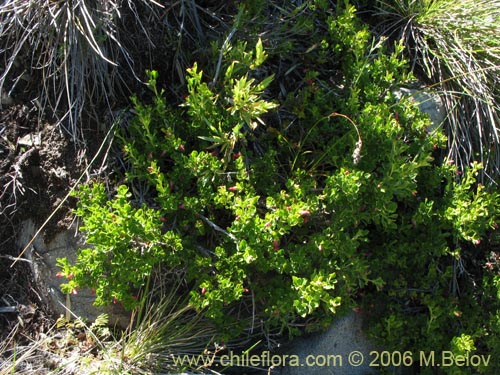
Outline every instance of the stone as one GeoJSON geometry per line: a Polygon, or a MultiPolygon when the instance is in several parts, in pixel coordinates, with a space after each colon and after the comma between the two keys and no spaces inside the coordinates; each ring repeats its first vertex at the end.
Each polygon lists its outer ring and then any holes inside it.
{"type": "Polygon", "coordinates": [[[369,352],[377,350],[375,344],[366,338],[362,329],[362,315],[352,312],[347,315],[338,319],[324,332],[310,334],[295,339],[281,355],[297,356],[298,360],[295,364],[283,366],[272,374],[287,375],[323,375],[327,374],[344,375],[358,375],[377,374],[376,370],[369,366],[373,357],[369,352]]]}
{"type": "Polygon", "coordinates": [[[4,108],[3,107],[7,108],[13,106],[15,103],[14,99],[11,96],[6,93],[2,91],[0,94],[0,108],[4,108]]]}
{"type": "Polygon", "coordinates": [[[41,137],[41,133],[35,133],[37,134],[29,133],[24,136],[18,139],[18,145],[31,147],[33,146],[40,147],[42,143],[41,137]]]}
{"type": "MultiPolygon", "coordinates": [[[[93,322],[99,314],[108,313],[110,325],[122,328],[126,328],[130,321],[130,314],[117,304],[104,307],[97,307],[93,305],[95,298],[89,289],[80,289],[76,295],[63,295],[60,286],[66,279],[55,276],[60,270],[56,264],[58,258],[67,257],[71,263],[75,261],[78,249],[86,247],[82,234],[73,227],[56,234],[46,243],[40,234],[36,237],[25,253],[25,257],[29,262],[42,302],[47,305],[54,314],[73,318],[79,317],[86,321],[93,322]]],[[[30,242],[38,229],[32,220],[24,220],[21,225],[16,244],[22,249],[30,242]]]]}
{"type": "Polygon", "coordinates": [[[428,131],[430,132],[442,126],[446,118],[446,110],[440,96],[436,92],[423,88],[417,89],[405,88],[401,87],[393,91],[393,94],[399,99],[405,96],[411,96],[412,98],[419,107],[420,111],[428,115],[432,124],[428,131]]]}

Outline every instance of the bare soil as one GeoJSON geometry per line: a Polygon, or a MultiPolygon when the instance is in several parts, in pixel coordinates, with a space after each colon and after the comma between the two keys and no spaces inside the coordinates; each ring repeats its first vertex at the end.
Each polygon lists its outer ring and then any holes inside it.
{"type": "Polygon", "coordinates": [[[49,241],[55,234],[68,227],[73,219],[72,210],[75,202],[73,198],[65,198],[87,166],[88,156],[92,157],[100,142],[101,134],[89,130],[86,144],[77,145],[53,123],[39,118],[38,113],[34,107],[23,104],[17,104],[0,110],[0,342],[15,338],[16,344],[36,339],[54,323],[54,318],[42,299],[33,280],[29,263],[25,260],[14,262],[23,249],[16,245],[16,240],[21,221],[29,218],[35,221],[38,227],[42,226],[49,216],[57,209],[56,213],[44,228],[40,235],[44,236],[44,240],[49,241]]]}

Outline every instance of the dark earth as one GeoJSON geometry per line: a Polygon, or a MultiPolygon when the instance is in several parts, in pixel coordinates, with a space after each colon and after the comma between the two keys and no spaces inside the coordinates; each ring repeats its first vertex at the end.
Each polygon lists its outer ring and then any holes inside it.
{"type": "MultiPolygon", "coordinates": [[[[74,199],[66,196],[85,170],[96,149],[95,144],[102,135],[95,131],[87,130],[84,144],[78,145],[57,126],[55,122],[40,118],[35,106],[24,104],[16,104],[0,109],[0,300],[0,342],[14,339],[19,344],[38,339],[54,322],[54,317],[41,297],[33,278],[28,260],[22,258],[16,261],[17,257],[23,250],[16,245],[17,229],[22,221],[29,218],[35,221],[38,228],[44,225],[40,234],[47,242],[60,231],[68,228],[74,218],[71,209],[74,205],[74,199]],[[44,222],[54,213],[48,223],[44,222]]],[[[92,168],[88,168],[87,173],[92,173],[92,168]]]]}

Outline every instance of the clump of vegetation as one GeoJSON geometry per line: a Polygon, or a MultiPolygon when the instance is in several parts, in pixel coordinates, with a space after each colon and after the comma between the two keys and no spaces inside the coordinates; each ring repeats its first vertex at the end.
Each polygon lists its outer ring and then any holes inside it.
{"type": "MultiPolygon", "coordinates": [[[[497,155],[489,146],[497,144],[498,95],[495,91],[497,59],[495,39],[489,33],[496,28],[497,13],[482,13],[491,4],[479,1],[476,14],[471,1],[459,6],[447,1],[378,1],[381,26],[393,44],[374,38],[348,2],[312,0],[300,4],[260,1],[224,8],[224,16],[217,17],[192,1],[175,2],[179,9],[172,21],[173,6],[165,9],[165,25],[174,26],[164,41],[175,53],[168,65],[170,78],[176,73],[184,84],[174,95],[165,89],[156,70],[147,70],[147,93],[132,97],[133,118],[115,134],[123,155],[126,178],[109,191],[99,179],[79,187],[76,214],[81,217],[90,248],[80,250],[75,263],[60,258],[61,274],[68,279],[63,292],[76,293],[85,286],[94,290],[97,304],[117,303],[143,314],[136,325],[109,346],[93,337],[100,351],[110,358],[97,371],[110,373],[185,370],[172,363],[169,354],[200,353],[214,337],[243,340],[270,332],[291,335],[325,326],[348,309],[363,310],[371,320],[370,333],[388,350],[426,351],[499,355],[500,263],[495,236],[499,215],[498,192],[482,184],[482,173],[491,174],[498,170],[497,155]],[[410,97],[395,97],[395,89],[417,82],[408,69],[419,66],[414,72],[441,87],[449,113],[450,137],[434,129],[410,97]],[[159,288],[175,284],[172,294],[148,294],[150,276],[163,269],[174,270],[159,288]],[[198,47],[213,34],[209,52],[192,48],[180,56],[184,40],[198,47]],[[464,124],[477,118],[477,138],[464,124]],[[202,17],[224,25],[222,33],[202,17]],[[409,51],[409,65],[401,56],[409,51]],[[447,144],[451,154],[442,157],[447,144]],[[467,23],[474,13],[477,23],[467,23]]],[[[122,3],[96,2],[45,2],[37,7],[31,2],[11,0],[0,11],[0,29],[7,63],[0,85],[15,71],[15,61],[33,37],[36,42],[30,56],[36,56],[47,85],[41,100],[72,118],[68,132],[78,138],[77,119],[86,102],[110,100],[116,87],[111,81],[117,61],[133,63],[114,26],[122,3]]],[[[149,41],[151,24],[142,24],[134,5],[144,7],[152,20],[157,20],[157,2],[143,0],[125,3],[149,41]]],[[[497,363],[476,370],[496,374],[497,363]]],[[[9,371],[16,371],[14,354],[8,357],[9,371]]],[[[468,370],[451,367],[443,370],[458,375],[468,370]]],[[[35,346],[26,356],[41,348],[35,346]]]]}
{"type": "Polygon", "coordinates": [[[500,43],[498,37],[500,30],[500,1],[481,1],[466,0],[458,2],[447,0],[410,0],[376,1],[374,12],[375,28],[380,35],[389,36],[390,40],[401,39],[405,46],[405,52],[416,75],[430,87],[438,91],[446,108],[449,157],[463,167],[474,161],[482,162],[484,168],[480,178],[486,177],[489,182],[499,176],[500,166],[499,139],[500,105],[498,88],[500,73],[500,43]]]}
{"type": "Polygon", "coordinates": [[[210,10],[195,5],[194,1],[183,1],[167,4],[151,0],[106,1],[102,0],[59,1],[45,0],[36,1],[8,0],[0,7],[0,57],[5,64],[0,74],[0,92],[2,96],[23,97],[28,90],[40,116],[56,119],[58,124],[75,142],[84,141],[82,122],[89,121],[93,127],[103,116],[103,112],[116,111],[118,105],[137,88],[145,69],[151,68],[151,64],[164,65],[164,71],[173,72],[169,78],[182,74],[190,56],[186,51],[199,50],[208,34],[217,34],[216,25],[225,23],[210,10]],[[202,29],[201,22],[211,22],[211,28],[202,29]]]}
{"type": "MultiPolygon", "coordinates": [[[[147,290],[140,298],[129,325],[123,333],[110,329],[107,315],[103,314],[97,317],[95,321],[88,324],[79,317],[69,319],[61,317],[36,340],[27,345],[21,345],[12,334],[0,346],[2,361],[0,365],[0,374],[23,374],[21,375],[48,373],[56,375],[87,374],[100,374],[113,375],[162,373],[199,372],[218,362],[223,345],[216,344],[217,331],[213,325],[189,306],[185,299],[176,294],[180,279],[172,276],[169,272],[162,270],[151,277],[147,290]],[[165,288],[165,275],[171,276],[167,281],[169,288],[165,288]],[[201,358],[197,361],[189,361],[190,358],[201,358]]],[[[21,321],[16,329],[20,329],[21,321]]]]}
{"type": "Polygon", "coordinates": [[[0,13],[2,52],[5,67],[0,78],[0,89],[13,90],[23,75],[30,75],[40,69],[43,83],[42,94],[37,100],[40,107],[49,108],[56,114],[62,109],[65,114],[61,118],[68,118],[66,130],[78,139],[81,131],[77,127],[77,122],[87,101],[104,103],[105,99],[113,100],[115,89],[114,74],[109,74],[112,67],[117,65],[117,54],[127,55],[127,51],[123,50],[117,35],[116,19],[119,15],[119,6],[114,3],[99,1],[79,1],[75,5],[70,1],[42,1],[38,2],[13,0],[3,3],[0,13]],[[17,66],[24,70],[18,77],[14,76],[18,71],[17,66]]]}
{"type": "MultiPolygon", "coordinates": [[[[354,307],[365,309],[375,320],[372,332],[387,348],[414,350],[493,350],[498,326],[497,266],[483,246],[489,231],[495,230],[498,217],[498,195],[476,181],[483,167],[479,162],[465,167],[448,158],[438,159],[447,139],[438,131],[430,131],[430,123],[409,98],[396,99],[393,88],[414,82],[401,55],[403,47],[396,43],[393,54],[373,40],[367,28],[360,23],[352,6],[328,8],[328,3],[319,1],[302,6],[288,22],[298,30],[308,30],[312,36],[306,55],[300,33],[266,53],[263,47],[272,40],[225,42],[216,53],[218,63],[203,70],[195,63],[186,73],[186,98],[180,106],[171,105],[157,83],[157,72],[149,71],[150,104],[134,97],[135,117],[119,136],[129,166],[126,183],[109,197],[99,182],[81,188],[77,213],[82,217],[91,249],[82,250],[75,264],[61,259],[62,273],[67,276],[66,293],[87,286],[96,290],[98,304],[119,300],[126,306],[134,307],[134,295],[142,288],[153,268],[166,264],[185,273],[185,291],[193,307],[205,313],[228,337],[274,329],[290,334],[328,324],[338,313],[354,307]],[[225,329],[228,322],[237,322],[242,316],[248,318],[238,329],[225,329]],[[277,62],[288,69],[276,69],[277,62]]],[[[238,27],[256,16],[251,6],[239,12],[238,27]]]]}

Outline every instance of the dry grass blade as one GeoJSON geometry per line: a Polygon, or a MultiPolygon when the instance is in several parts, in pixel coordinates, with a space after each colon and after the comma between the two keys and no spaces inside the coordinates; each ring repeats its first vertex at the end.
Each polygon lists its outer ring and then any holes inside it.
{"type": "MultiPolygon", "coordinates": [[[[58,356],[53,353],[47,352],[47,344],[52,338],[54,326],[45,334],[45,338],[41,338],[37,340],[31,340],[28,345],[19,345],[15,342],[18,331],[23,330],[19,322],[0,345],[0,355],[2,359],[0,362],[0,375],[11,375],[9,374],[29,375],[37,373],[42,374],[49,373],[47,364],[52,359],[58,356]]],[[[65,373],[61,371],[52,373],[63,375],[65,373]]]]}

